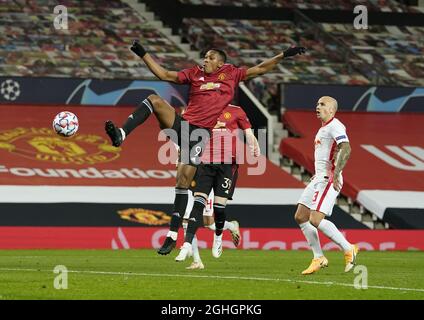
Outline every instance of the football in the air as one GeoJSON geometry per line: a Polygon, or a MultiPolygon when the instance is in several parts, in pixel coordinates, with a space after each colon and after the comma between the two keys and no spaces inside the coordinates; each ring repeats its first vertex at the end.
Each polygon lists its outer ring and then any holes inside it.
{"type": "Polygon", "coordinates": [[[58,134],[65,137],[69,137],[74,135],[77,131],[79,126],[79,122],[77,117],[74,113],[67,111],[62,111],[56,115],[53,121],[53,128],[57,134],[58,134]]]}

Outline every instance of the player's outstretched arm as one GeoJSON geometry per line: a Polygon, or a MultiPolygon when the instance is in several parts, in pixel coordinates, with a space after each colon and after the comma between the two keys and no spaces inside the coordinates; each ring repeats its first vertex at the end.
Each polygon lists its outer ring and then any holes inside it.
{"type": "Polygon", "coordinates": [[[178,77],[178,73],[175,71],[169,71],[164,68],[156,62],[137,40],[134,40],[130,50],[134,52],[138,56],[143,59],[144,62],[149,69],[155,76],[161,80],[173,82],[177,83],[179,82],[178,77]]]}
{"type": "Polygon", "coordinates": [[[256,157],[260,156],[260,148],[257,140],[251,128],[247,128],[249,129],[245,129],[244,131],[246,138],[247,144],[252,154],[256,157]]]}
{"type": "Polygon", "coordinates": [[[306,49],[303,47],[292,47],[277,55],[272,58],[268,59],[257,65],[248,69],[246,74],[246,78],[249,79],[267,73],[273,69],[279,62],[285,58],[299,54],[300,55],[304,53],[305,53],[306,49]]]}

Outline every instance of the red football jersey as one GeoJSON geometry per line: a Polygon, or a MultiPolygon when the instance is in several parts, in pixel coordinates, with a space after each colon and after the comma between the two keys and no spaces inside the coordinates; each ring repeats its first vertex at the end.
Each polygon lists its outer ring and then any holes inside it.
{"type": "Polygon", "coordinates": [[[204,73],[203,69],[197,66],[178,72],[178,76],[179,82],[183,84],[188,83],[191,85],[189,96],[189,102],[183,118],[191,124],[204,128],[212,129],[215,125],[217,120],[224,108],[230,104],[234,96],[235,91],[240,81],[244,80],[246,73],[246,68],[238,68],[231,64],[225,64],[214,73],[208,74],[204,73]]]}
{"type": "Polygon", "coordinates": [[[231,163],[235,161],[238,152],[244,152],[244,148],[240,148],[245,144],[239,139],[238,134],[241,130],[245,130],[251,128],[250,122],[245,112],[241,107],[233,105],[228,105],[223,111],[219,117],[212,132],[211,137],[206,147],[202,157],[202,162],[207,163],[231,163]],[[236,148],[238,142],[239,145],[239,149],[236,148]]]}

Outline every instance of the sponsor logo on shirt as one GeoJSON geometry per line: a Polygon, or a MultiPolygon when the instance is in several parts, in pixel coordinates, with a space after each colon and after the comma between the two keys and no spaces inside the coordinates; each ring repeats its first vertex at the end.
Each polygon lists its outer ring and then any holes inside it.
{"type": "Polygon", "coordinates": [[[222,122],[218,120],[215,126],[214,125],[214,129],[219,129],[226,128],[226,123],[224,122],[222,122]]]}
{"type": "Polygon", "coordinates": [[[220,83],[217,83],[209,82],[200,86],[200,90],[211,90],[215,89],[220,88],[220,83]]]}

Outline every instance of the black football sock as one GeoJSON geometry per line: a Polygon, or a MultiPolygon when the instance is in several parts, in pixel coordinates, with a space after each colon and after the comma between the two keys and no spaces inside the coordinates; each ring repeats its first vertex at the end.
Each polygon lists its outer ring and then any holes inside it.
{"type": "Polygon", "coordinates": [[[181,224],[181,220],[184,215],[187,206],[188,200],[188,189],[179,188],[175,188],[175,198],[174,203],[173,214],[171,218],[170,227],[170,231],[178,232],[179,228],[181,224]]]}
{"type": "Polygon", "coordinates": [[[149,99],[147,98],[142,101],[142,102],[136,109],[128,118],[122,127],[126,135],[126,136],[133,130],[138,126],[145,122],[145,120],[149,117],[152,112],[153,114],[153,106],[149,99]]]}
{"type": "Polygon", "coordinates": [[[215,232],[216,235],[219,236],[222,234],[225,222],[226,217],[225,212],[225,207],[227,206],[220,204],[214,204],[214,208],[215,224],[216,229],[215,232]]]}
{"type": "Polygon", "coordinates": [[[207,201],[204,197],[198,196],[196,196],[194,200],[193,208],[190,214],[190,218],[188,223],[187,230],[185,238],[185,242],[193,243],[192,242],[194,237],[196,233],[198,228],[203,225],[203,212],[206,205],[207,201]]]}

